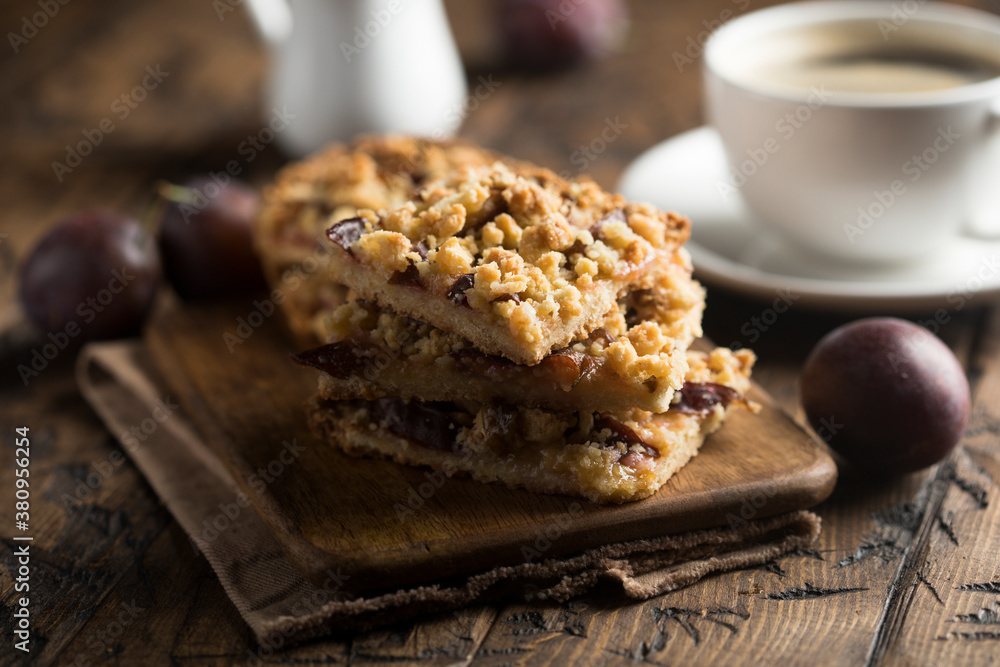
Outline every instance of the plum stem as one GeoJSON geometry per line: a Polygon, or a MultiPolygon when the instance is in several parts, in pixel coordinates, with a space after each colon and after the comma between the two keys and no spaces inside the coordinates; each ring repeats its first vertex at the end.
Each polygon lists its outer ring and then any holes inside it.
{"type": "Polygon", "coordinates": [[[195,189],[184,186],[175,184],[162,180],[156,183],[156,190],[159,196],[164,200],[179,204],[186,204],[192,206],[198,206],[194,196],[195,189]]]}
{"type": "MultiPolygon", "coordinates": [[[[158,180],[155,185],[155,190],[158,196],[153,199],[143,217],[143,226],[152,233],[156,231],[163,218],[168,203],[199,208],[196,196],[196,189],[189,187],[175,184],[165,180],[158,180]]],[[[188,216],[185,215],[185,222],[189,223],[188,216]]]]}

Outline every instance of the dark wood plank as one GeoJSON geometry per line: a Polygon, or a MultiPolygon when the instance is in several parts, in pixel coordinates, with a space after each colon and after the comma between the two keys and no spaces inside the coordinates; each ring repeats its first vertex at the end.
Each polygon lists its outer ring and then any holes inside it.
{"type": "Polygon", "coordinates": [[[923,663],[988,664],[1000,649],[1000,564],[995,556],[1000,552],[1000,494],[997,486],[1000,479],[1000,456],[996,445],[1000,424],[1000,316],[995,312],[989,319],[972,364],[981,379],[975,390],[975,408],[962,449],[952,458],[951,464],[938,470],[933,489],[939,499],[935,505],[929,506],[922,517],[927,533],[922,551],[901,575],[898,586],[902,602],[884,632],[884,638],[877,647],[880,662],[903,665],[923,663]]]}
{"type": "MultiPolygon", "coordinates": [[[[6,442],[16,427],[29,426],[32,445],[30,535],[35,538],[30,544],[32,569],[30,583],[34,659],[45,665],[60,656],[82,654],[96,660],[99,635],[134,597],[138,606],[160,611],[149,586],[148,572],[143,566],[142,557],[173,522],[113,438],[108,435],[77,393],[72,375],[56,365],[25,389],[19,384],[0,389],[0,429],[6,442]],[[113,591],[127,589],[119,596],[113,591]]],[[[190,590],[176,577],[156,576],[161,598],[168,606],[176,595],[186,596],[190,590]]],[[[0,547],[8,572],[14,572],[12,553],[18,544],[5,536],[0,547]]],[[[0,485],[6,490],[14,489],[12,464],[0,469],[0,485]]],[[[17,595],[12,588],[12,580],[4,577],[2,596],[9,608],[17,595]]],[[[13,526],[13,500],[1,509],[5,525],[13,526]]],[[[111,628],[117,634],[114,644],[128,641],[124,626],[111,628]]]]}

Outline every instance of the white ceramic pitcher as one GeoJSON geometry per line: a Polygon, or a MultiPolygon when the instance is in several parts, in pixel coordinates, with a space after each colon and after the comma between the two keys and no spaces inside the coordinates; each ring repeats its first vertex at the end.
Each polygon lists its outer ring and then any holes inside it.
{"type": "Polygon", "coordinates": [[[437,137],[453,135],[462,119],[467,87],[461,61],[447,22],[442,0],[247,0],[251,15],[271,49],[271,70],[265,94],[266,114],[276,108],[290,118],[287,128],[277,134],[277,142],[288,153],[299,158],[332,141],[345,141],[362,132],[395,132],[437,137]]]}

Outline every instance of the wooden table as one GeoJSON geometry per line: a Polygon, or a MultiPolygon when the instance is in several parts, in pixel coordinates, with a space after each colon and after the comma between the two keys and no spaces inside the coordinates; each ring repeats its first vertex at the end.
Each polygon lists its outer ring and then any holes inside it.
{"type": "MultiPolygon", "coordinates": [[[[5,330],[0,345],[0,425],[5,451],[0,466],[2,664],[19,664],[25,656],[12,648],[16,543],[13,536],[13,436],[15,427],[31,427],[33,496],[30,606],[34,662],[45,664],[284,664],[659,664],[991,664],[1000,656],[1000,310],[949,310],[937,332],[966,364],[974,393],[975,409],[963,445],[943,465],[898,479],[865,480],[844,474],[832,498],[819,507],[825,529],[816,547],[759,568],[717,576],[680,591],[634,605],[599,593],[564,604],[480,606],[390,629],[317,641],[273,656],[259,655],[245,625],[204,559],[194,552],[184,534],[75,389],[70,354],[61,355],[26,387],[15,370],[41,341],[17,319],[13,265],[50,224],[80,208],[105,207],[142,215],[155,180],[180,178],[223,165],[262,120],[258,105],[265,55],[238,1],[69,2],[34,33],[24,26],[44,2],[16,0],[0,8],[2,30],[23,36],[0,49],[0,148],[4,175],[0,185],[0,283],[5,330]],[[115,125],[81,164],[58,180],[51,165],[108,117],[115,125]],[[158,64],[166,75],[123,119],[114,104],[158,64]],[[80,484],[96,471],[102,478],[96,489],[78,499],[80,484]]],[[[470,139],[559,170],[577,171],[572,154],[597,136],[607,119],[619,119],[625,129],[586,169],[609,188],[630,161],[653,143],[701,124],[699,62],[677,66],[674,52],[697,58],[707,31],[727,12],[739,14],[751,3],[726,0],[632,0],[633,29],[625,50],[602,63],[562,74],[526,77],[497,68],[485,4],[453,0],[448,9],[473,78],[491,75],[502,84],[467,117],[462,133],[470,139]]],[[[761,358],[755,377],[800,421],[796,381],[804,357],[819,337],[846,319],[791,308],[752,344],[761,358]]],[[[741,327],[768,307],[711,289],[705,330],[718,341],[747,343],[741,327]]],[[[246,165],[249,181],[264,183],[284,160],[271,146],[246,165]]]]}

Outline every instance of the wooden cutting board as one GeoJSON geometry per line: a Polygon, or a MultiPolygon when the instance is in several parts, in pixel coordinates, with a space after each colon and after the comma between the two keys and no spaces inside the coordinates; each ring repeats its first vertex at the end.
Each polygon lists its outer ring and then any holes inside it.
{"type": "Polygon", "coordinates": [[[293,364],[288,355],[296,349],[277,314],[258,317],[252,304],[168,308],[159,314],[147,334],[147,343],[159,368],[208,443],[221,458],[293,564],[311,580],[321,582],[329,569],[349,575],[348,587],[356,591],[397,587],[534,560],[572,554],[607,543],[670,534],[769,516],[815,505],[831,493],[836,479],[835,463],[757,387],[751,397],[764,406],[757,416],[737,409],[722,429],[708,439],[698,455],[651,498],[625,505],[605,506],[572,497],[539,495],[380,461],[349,457],[312,436],[306,424],[304,405],[316,386],[317,372],[293,364]]]}

